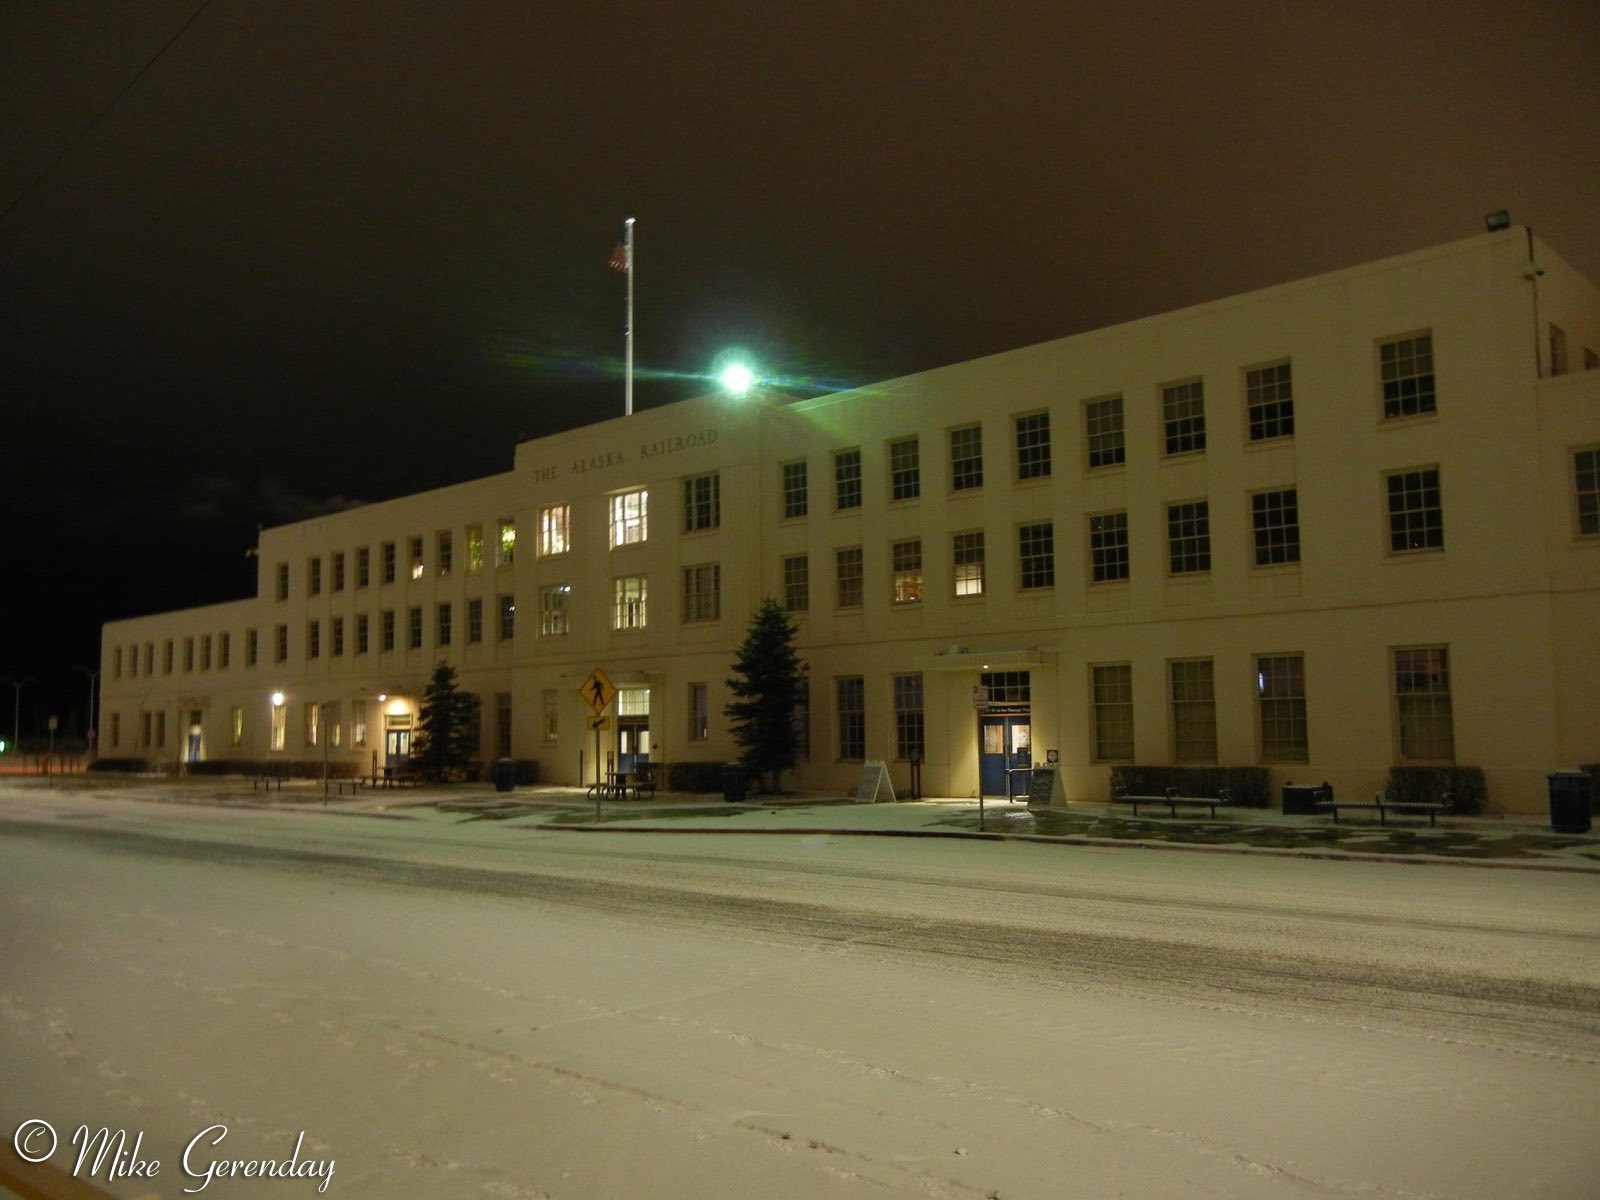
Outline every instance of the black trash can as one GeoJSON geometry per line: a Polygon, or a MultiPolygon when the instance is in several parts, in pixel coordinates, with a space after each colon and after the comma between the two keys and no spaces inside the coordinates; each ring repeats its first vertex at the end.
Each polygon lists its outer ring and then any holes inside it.
{"type": "Polygon", "coordinates": [[[1286,814],[1315,814],[1321,812],[1324,802],[1331,799],[1332,788],[1328,785],[1305,785],[1285,784],[1282,788],[1282,811],[1286,814]]]}
{"type": "Polygon", "coordinates": [[[1585,771],[1561,771],[1547,775],[1552,829],[1557,832],[1577,834],[1591,831],[1594,793],[1594,779],[1585,771]]]}
{"type": "Polygon", "coordinates": [[[508,793],[514,790],[516,778],[516,763],[511,758],[502,758],[495,761],[492,765],[491,772],[496,791],[503,793],[508,793]]]}
{"type": "Polygon", "coordinates": [[[723,771],[723,789],[725,802],[742,802],[746,800],[747,778],[746,768],[742,763],[731,762],[725,764],[723,771]]]}

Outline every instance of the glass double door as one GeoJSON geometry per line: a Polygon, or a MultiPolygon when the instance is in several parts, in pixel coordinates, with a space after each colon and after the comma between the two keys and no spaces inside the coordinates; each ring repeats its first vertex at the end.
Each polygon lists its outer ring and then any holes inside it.
{"type": "Polygon", "coordinates": [[[1028,795],[1031,784],[1031,715],[1027,713],[980,713],[980,785],[984,796],[1000,796],[1011,798],[1028,795]]]}

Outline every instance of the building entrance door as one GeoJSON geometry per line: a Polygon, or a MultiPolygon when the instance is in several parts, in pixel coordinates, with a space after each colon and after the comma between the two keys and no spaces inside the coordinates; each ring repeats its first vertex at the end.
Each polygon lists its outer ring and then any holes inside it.
{"type": "Polygon", "coordinates": [[[628,773],[649,762],[651,749],[650,724],[650,692],[648,688],[625,688],[619,689],[617,696],[617,722],[618,772],[628,773]]]}
{"type": "Polygon", "coordinates": [[[202,714],[200,710],[190,710],[189,715],[189,721],[187,739],[185,751],[185,762],[189,764],[199,763],[202,759],[202,743],[203,737],[202,714]]]}
{"type": "Polygon", "coordinates": [[[388,729],[386,733],[386,752],[385,763],[390,768],[396,769],[403,768],[409,760],[411,740],[411,729],[388,729]]]}
{"type": "Polygon", "coordinates": [[[1028,795],[1031,784],[1031,716],[1028,712],[1008,713],[988,713],[979,715],[981,744],[980,761],[980,785],[985,796],[1004,796],[1010,798],[1028,795]]]}

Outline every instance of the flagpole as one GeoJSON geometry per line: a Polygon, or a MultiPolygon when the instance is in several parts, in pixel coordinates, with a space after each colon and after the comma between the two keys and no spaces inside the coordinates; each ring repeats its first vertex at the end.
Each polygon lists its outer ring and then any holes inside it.
{"type": "Polygon", "coordinates": [[[625,339],[625,416],[632,416],[633,410],[634,341],[633,336],[634,314],[634,278],[636,265],[634,258],[634,218],[628,217],[624,229],[627,258],[627,305],[625,339]]]}

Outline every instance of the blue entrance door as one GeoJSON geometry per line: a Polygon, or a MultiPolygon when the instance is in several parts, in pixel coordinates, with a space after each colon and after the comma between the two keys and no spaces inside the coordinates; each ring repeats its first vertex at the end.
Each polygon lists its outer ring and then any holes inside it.
{"type": "Polygon", "coordinates": [[[1009,797],[1026,796],[1031,784],[1031,716],[1026,713],[987,714],[980,715],[980,784],[984,795],[1009,797]]]}

